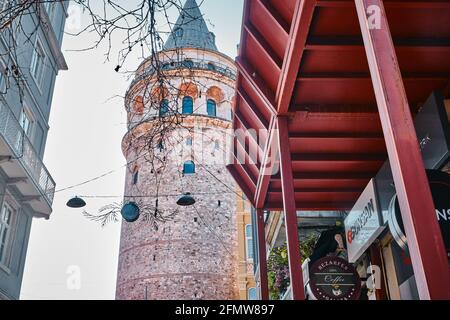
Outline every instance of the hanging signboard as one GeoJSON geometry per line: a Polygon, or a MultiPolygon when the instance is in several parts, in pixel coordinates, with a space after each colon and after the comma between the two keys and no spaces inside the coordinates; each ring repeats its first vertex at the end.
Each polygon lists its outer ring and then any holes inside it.
{"type": "Polygon", "coordinates": [[[358,259],[381,233],[384,228],[377,198],[374,180],[372,179],[367,186],[345,220],[345,229],[349,262],[353,263],[357,261],[358,259]]]}
{"type": "MultiPolygon", "coordinates": [[[[449,123],[450,101],[446,99],[444,102],[444,97],[438,92],[433,92],[415,117],[414,122],[417,136],[420,146],[424,163],[426,169],[440,169],[443,165],[449,161],[450,153],[450,127],[449,123]]],[[[391,200],[396,193],[389,161],[387,160],[375,177],[377,193],[384,223],[387,224],[389,217],[389,208],[391,200]]]]}
{"type": "Polygon", "coordinates": [[[417,135],[420,145],[423,159],[425,167],[429,169],[437,169],[442,167],[448,160],[450,156],[450,127],[443,96],[438,92],[433,92],[416,116],[414,120],[417,135]]]}
{"type": "Polygon", "coordinates": [[[361,292],[361,280],[355,268],[344,259],[336,257],[325,257],[315,262],[310,269],[310,280],[309,285],[312,293],[317,300],[358,300],[361,292]]]}
{"type": "MultiPolygon", "coordinates": [[[[431,191],[435,206],[436,217],[439,223],[444,242],[449,260],[450,264],[450,174],[436,170],[427,170],[431,191]]],[[[398,200],[395,195],[391,202],[389,213],[390,212],[388,221],[390,230],[398,245],[403,249],[407,249],[407,242],[398,200]]]]}

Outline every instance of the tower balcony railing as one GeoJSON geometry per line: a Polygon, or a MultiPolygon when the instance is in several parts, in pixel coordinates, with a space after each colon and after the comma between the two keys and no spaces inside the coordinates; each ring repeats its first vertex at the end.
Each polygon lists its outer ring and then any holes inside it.
{"type": "Polygon", "coordinates": [[[9,107],[0,100],[0,152],[1,166],[8,177],[7,184],[14,184],[24,196],[22,200],[29,202],[30,206],[35,210],[37,215],[41,214],[46,218],[51,212],[51,207],[53,202],[56,184],[34,148],[31,142],[26,135],[19,122],[9,107]]]}
{"type": "MultiPolygon", "coordinates": [[[[174,61],[170,62],[162,63],[160,67],[160,71],[170,71],[186,69],[191,70],[204,70],[218,73],[235,81],[237,77],[236,71],[226,65],[217,62],[200,59],[190,59],[190,58],[183,61],[174,61]]],[[[143,80],[152,77],[156,73],[157,69],[152,65],[139,72],[135,78],[130,85],[131,89],[134,85],[143,80]]]]}

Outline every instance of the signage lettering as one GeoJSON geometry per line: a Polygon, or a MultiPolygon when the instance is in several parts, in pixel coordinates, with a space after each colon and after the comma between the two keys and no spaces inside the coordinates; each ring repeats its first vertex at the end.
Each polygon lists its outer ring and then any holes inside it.
{"type": "Polygon", "coordinates": [[[381,222],[381,215],[378,203],[378,195],[376,192],[374,179],[372,179],[367,186],[344,221],[347,241],[347,246],[349,262],[354,263],[378,236],[383,231],[384,227],[381,222]]]}
{"type": "MultiPolygon", "coordinates": [[[[450,264],[450,196],[450,175],[444,172],[437,170],[427,170],[427,173],[434,202],[436,217],[439,224],[446,249],[450,264]]],[[[389,209],[389,228],[394,238],[402,249],[406,250],[407,246],[406,234],[404,228],[399,205],[397,197],[395,196],[389,209]]]]}
{"type": "Polygon", "coordinates": [[[325,257],[314,263],[310,269],[310,284],[311,290],[317,300],[356,300],[360,298],[361,284],[361,279],[353,266],[344,259],[337,257],[325,257]]]}

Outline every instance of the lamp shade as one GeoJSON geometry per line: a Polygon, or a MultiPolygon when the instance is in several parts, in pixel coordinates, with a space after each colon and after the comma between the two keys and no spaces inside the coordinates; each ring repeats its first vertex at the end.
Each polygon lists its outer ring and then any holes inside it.
{"type": "Polygon", "coordinates": [[[121,214],[124,220],[130,223],[134,222],[138,220],[140,216],[140,211],[139,207],[136,203],[132,202],[129,202],[122,207],[121,214]]]}
{"type": "Polygon", "coordinates": [[[177,202],[177,205],[182,206],[190,206],[195,204],[196,202],[195,200],[190,193],[185,193],[182,197],[181,196],[177,202]]]}
{"type": "Polygon", "coordinates": [[[82,208],[86,206],[86,202],[82,199],[78,197],[74,197],[68,201],[66,205],[71,208],[82,208]]]}

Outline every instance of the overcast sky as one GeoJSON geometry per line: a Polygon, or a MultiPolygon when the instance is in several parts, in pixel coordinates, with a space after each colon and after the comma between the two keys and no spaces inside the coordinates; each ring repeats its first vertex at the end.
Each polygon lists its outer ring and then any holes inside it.
{"type": "MultiPolygon", "coordinates": [[[[59,189],[78,184],[113,170],[114,173],[83,186],[56,194],[53,209],[53,213],[50,220],[34,220],[31,233],[21,295],[21,299],[114,299],[120,234],[120,223],[112,224],[103,229],[99,225],[84,218],[81,210],[68,208],[64,205],[72,197],[76,195],[84,196],[88,203],[86,210],[96,215],[99,208],[112,202],[120,202],[124,187],[125,161],[121,151],[121,140],[126,131],[125,123],[126,117],[122,99],[113,97],[117,95],[124,95],[129,83],[128,77],[113,72],[117,61],[105,62],[104,49],[85,52],[76,52],[68,50],[89,47],[95,38],[87,35],[76,37],[65,35],[63,49],[70,71],[62,71],[57,78],[50,120],[50,128],[44,161],[56,182],[59,189]],[[70,281],[70,275],[74,275],[80,270],[80,287],[70,281]],[[90,198],[90,196],[118,196],[113,199],[90,198]]],[[[216,35],[216,40],[219,50],[233,58],[238,54],[236,48],[240,38],[243,0],[205,0],[201,7],[209,27],[216,35]]],[[[141,62],[136,57],[127,62],[129,69],[135,68],[141,62]]],[[[177,16],[170,19],[175,21],[177,16]]]]}

